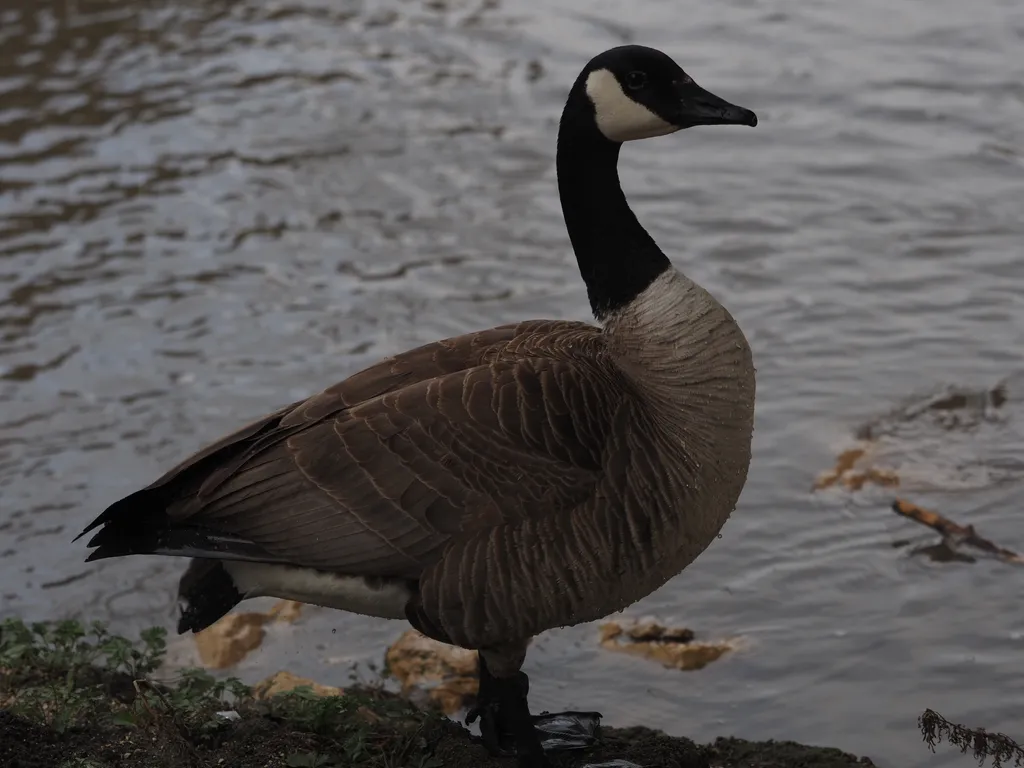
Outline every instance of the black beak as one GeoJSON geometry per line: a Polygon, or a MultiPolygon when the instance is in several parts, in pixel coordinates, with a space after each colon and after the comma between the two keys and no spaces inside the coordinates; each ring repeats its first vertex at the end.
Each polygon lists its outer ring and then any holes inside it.
{"type": "Polygon", "coordinates": [[[756,126],[758,121],[754,112],[730,103],[702,88],[691,81],[680,88],[682,100],[681,109],[681,121],[684,127],[700,125],[724,125],[728,124],[756,126]]]}

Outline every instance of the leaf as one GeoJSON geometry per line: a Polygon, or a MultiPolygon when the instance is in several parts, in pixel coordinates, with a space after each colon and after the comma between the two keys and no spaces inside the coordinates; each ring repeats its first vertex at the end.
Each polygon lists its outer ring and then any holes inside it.
{"type": "Polygon", "coordinates": [[[224,683],[227,690],[231,695],[237,699],[251,698],[252,692],[250,687],[237,678],[231,677],[224,681],[224,683]]]}
{"type": "Polygon", "coordinates": [[[2,648],[2,652],[0,652],[0,657],[6,662],[15,661],[19,660],[30,651],[32,647],[30,643],[12,643],[11,645],[2,648]]]}
{"type": "Polygon", "coordinates": [[[163,627],[155,626],[142,631],[140,637],[144,645],[149,649],[155,651],[163,651],[166,647],[167,630],[163,627]]]}
{"type": "Polygon", "coordinates": [[[116,725],[134,728],[138,727],[133,715],[128,712],[122,712],[116,714],[111,717],[111,722],[116,725]]]}
{"type": "Polygon", "coordinates": [[[54,639],[63,643],[72,643],[86,636],[86,630],[79,622],[72,620],[63,620],[58,622],[54,630],[54,639]]]}

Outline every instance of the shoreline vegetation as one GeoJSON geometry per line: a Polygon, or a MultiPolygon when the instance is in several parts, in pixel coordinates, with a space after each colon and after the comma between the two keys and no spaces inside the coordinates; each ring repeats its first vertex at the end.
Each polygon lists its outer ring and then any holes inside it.
{"type": "MultiPolygon", "coordinates": [[[[166,630],[149,628],[135,642],[109,633],[103,624],[68,621],[27,624],[11,617],[0,624],[0,765],[10,768],[176,768],[185,767],[280,768],[506,768],[514,762],[491,758],[464,727],[433,707],[420,708],[401,696],[378,687],[351,687],[336,695],[322,695],[335,691],[311,684],[280,693],[247,686],[235,678],[216,678],[202,669],[184,669],[169,681],[153,678],[166,652],[166,630]]],[[[782,742],[753,742],[724,737],[704,746],[643,727],[602,728],[600,745],[589,750],[556,753],[554,765],[567,768],[627,761],[643,768],[837,768],[874,765],[871,761],[833,749],[782,742]]],[[[946,722],[936,715],[932,726],[946,722]]]]}

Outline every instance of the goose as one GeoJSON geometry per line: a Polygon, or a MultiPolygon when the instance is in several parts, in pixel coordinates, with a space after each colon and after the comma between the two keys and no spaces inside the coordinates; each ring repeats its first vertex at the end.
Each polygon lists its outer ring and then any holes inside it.
{"type": "Polygon", "coordinates": [[[482,739],[491,754],[515,756],[520,767],[548,764],[527,699],[529,681],[522,669],[529,641],[544,630],[598,620],[643,598],[683,570],[715,539],[737,504],[750,464],[756,375],[749,345],[734,317],[707,291],[677,270],[633,214],[618,181],[617,162],[622,144],[702,125],[757,125],[756,115],[703,89],[664,52],[631,44],[605,51],[588,62],[568,92],[557,135],[557,182],[564,220],[597,325],[577,321],[527,320],[436,341],[382,360],[307,399],[289,404],[190,456],[150,485],[112,504],[78,535],[93,532],[87,561],[145,553],[193,558],[179,584],[180,632],[203,630],[247,597],[272,596],[378,617],[404,619],[427,637],[479,652],[480,695],[467,720],[479,719],[482,739]]]}

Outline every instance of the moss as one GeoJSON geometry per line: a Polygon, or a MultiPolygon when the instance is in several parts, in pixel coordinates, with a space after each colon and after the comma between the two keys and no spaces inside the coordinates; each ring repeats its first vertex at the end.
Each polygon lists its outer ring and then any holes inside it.
{"type": "MultiPolygon", "coordinates": [[[[398,696],[376,688],[348,689],[343,695],[322,697],[302,688],[262,701],[237,679],[218,680],[201,670],[186,670],[173,681],[157,681],[150,677],[163,659],[165,635],[161,629],[148,630],[135,642],[109,634],[101,624],[86,626],[73,622],[30,625],[11,618],[0,625],[0,764],[12,768],[165,768],[229,766],[253,768],[509,768],[513,761],[492,759],[464,728],[434,711],[424,711],[398,696]],[[225,719],[223,711],[238,713],[225,719]]],[[[646,728],[603,729],[601,746],[586,753],[562,753],[553,762],[563,768],[622,758],[650,768],[774,768],[778,767],[831,768],[872,764],[837,751],[783,743],[760,744],[726,739],[705,747],[646,728]]]]}

